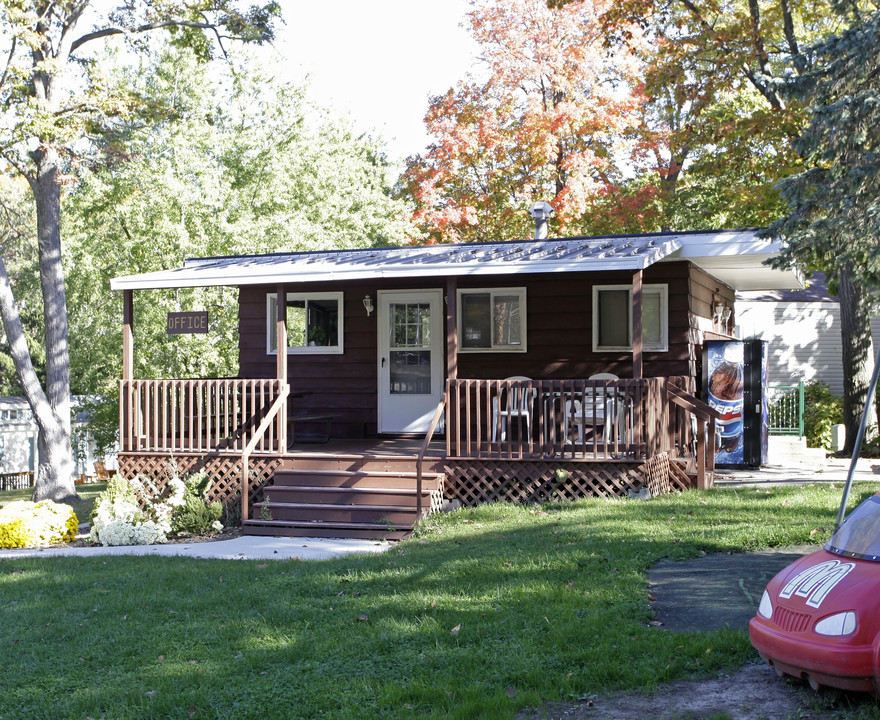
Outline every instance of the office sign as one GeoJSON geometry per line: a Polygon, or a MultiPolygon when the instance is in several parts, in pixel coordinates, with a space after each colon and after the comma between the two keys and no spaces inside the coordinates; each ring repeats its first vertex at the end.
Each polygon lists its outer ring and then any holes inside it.
{"type": "Polygon", "coordinates": [[[208,311],[191,311],[189,312],[169,312],[167,322],[167,334],[187,334],[208,333],[208,311]]]}

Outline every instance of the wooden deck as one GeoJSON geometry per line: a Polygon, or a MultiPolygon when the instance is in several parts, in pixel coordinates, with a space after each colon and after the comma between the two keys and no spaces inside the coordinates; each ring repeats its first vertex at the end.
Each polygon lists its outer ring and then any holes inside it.
{"type": "Polygon", "coordinates": [[[588,381],[447,381],[447,391],[426,437],[332,438],[324,444],[290,443],[284,427],[287,386],[255,386],[263,396],[257,402],[244,381],[215,381],[222,403],[210,398],[212,386],[186,385],[177,390],[171,381],[144,381],[123,386],[120,436],[127,440],[119,456],[120,472],[127,477],[147,473],[160,488],[172,461],[183,474],[203,467],[213,479],[212,494],[226,504],[238,505],[245,533],[265,535],[400,538],[411,532],[417,521],[448,503],[471,506],[494,501],[533,502],[594,496],[622,496],[646,486],[657,474],[656,457],[667,458],[661,486],[682,489],[711,483],[711,461],[706,461],[707,420],[712,433],[711,413],[665,378],[611,383],[588,381]],[[530,399],[528,422],[498,400],[513,393],[530,399]],[[216,416],[198,423],[206,406],[212,407],[216,416]],[[434,433],[442,417],[446,434],[434,433]]]}

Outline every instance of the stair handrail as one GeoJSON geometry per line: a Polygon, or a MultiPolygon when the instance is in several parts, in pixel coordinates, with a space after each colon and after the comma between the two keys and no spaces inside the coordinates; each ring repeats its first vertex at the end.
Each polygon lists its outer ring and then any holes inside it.
{"type": "MultiPolygon", "coordinates": [[[[243,448],[241,457],[242,469],[242,520],[243,524],[247,521],[249,508],[249,474],[248,470],[249,456],[257,445],[262,439],[271,424],[279,413],[286,410],[290,387],[289,383],[283,383],[278,396],[271,406],[248,444],[243,448]]],[[[286,445],[286,427],[282,427],[279,440],[282,450],[286,445]]]]}
{"type": "Polygon", "coordinates": [[[422,515],[422,487],[423,461],[433,436],[445,409],[447,395],[445,391],[437,407],[417,457],[416,468],[416,511],[417,521],[421,519],[422,515]]]}
{"type": "Polygon", "coordinates": [[[698,488],[703,489],[711,487],[706,476],[708,472],[714,476],[714,452],[708,452],[706,437],[706,426],[708,422],[708,437],[715,439],[715,422],[721,417],[720,413],[705,402],[667,382],[666,393],[668,400],[695,416],[698,423],[697,446],[697,468],[698,488]]]}

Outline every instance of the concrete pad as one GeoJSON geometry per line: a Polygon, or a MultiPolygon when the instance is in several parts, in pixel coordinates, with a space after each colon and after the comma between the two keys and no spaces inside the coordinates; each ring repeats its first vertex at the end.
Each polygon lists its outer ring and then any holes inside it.
{"type": "MultiPolygon", "coordinates": [[[[721,468],[716,469],[715,486],[765,486],[829,482],[842,483],[846,481],[851,461],[847,459],[835,458],[827,458],[823,461],[807,464],[786,464],[782,465],[770,464],[763,466],[759,469],[721,468]]],[[[853,477],[855,482],[868,481],[880,481],[880,458],[859,458],[853,477]]]]}
{"type": "Polygon", "coordinates": [[[818,550],[821,546],[805,546],[740,554],[714,554],[683,561],[662,560],[649,570],[648,577],[655,616],[665,629],[679,631],[709,631],[727,627],[739,630],[747,630],[749,621],[756,613],[763,591],[769,580],[785,567],[805,555],[818,550]]]}
{"type": "Polygon", "coordinates": [[[61,546],[41,548],[7,549],[0,550],[0,560],[27,557],[59,557],[63,556],[92,557],[111,555],[144,555],[175,556],[210,559],[243,560],[279,560],[300,559],[305,560],[335,558],[357,553],[381,553],[392,547],[392,543],[384,541],[347,539],[266,537],[241,536],[233,539],[224,540],[139,546],[61,546]]]}

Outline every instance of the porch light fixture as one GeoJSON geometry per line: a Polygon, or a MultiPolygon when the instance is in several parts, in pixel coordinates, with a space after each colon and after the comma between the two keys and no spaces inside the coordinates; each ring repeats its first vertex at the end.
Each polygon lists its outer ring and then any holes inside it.
{"type": "Polygon", "coordinates": [[[717,328],[720,328],[725,307],[724,303],[720,300],[716,300],[713,307],[714,313],[714,318],[713,316],[714,323],[717,328]]]}
{"type": "Polygon", "coordinates": [[[373,301],[369,295],[366,295],[363,300],[363,304],[365,308],[368,317],[370,316],[374,309],[373,301]]]}
{"type": "Polygon", "coordinates": [[[729,332],[729,322],[732,312],[732,308],[725,304],[722,313],[721,317],[722,323],[723,328],[729,332]]]}

